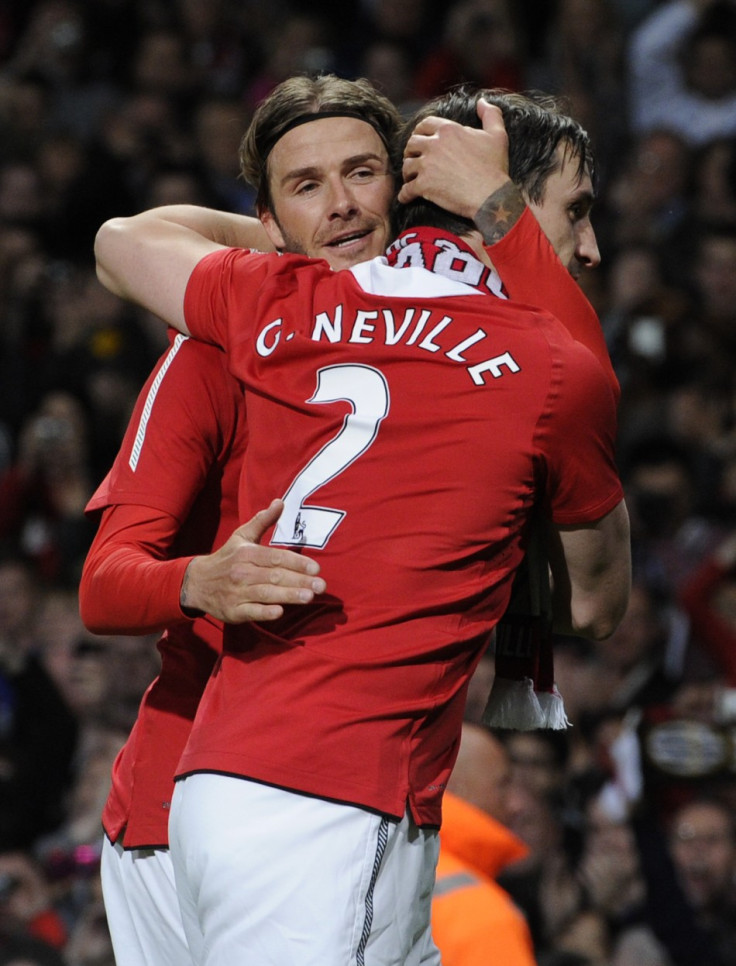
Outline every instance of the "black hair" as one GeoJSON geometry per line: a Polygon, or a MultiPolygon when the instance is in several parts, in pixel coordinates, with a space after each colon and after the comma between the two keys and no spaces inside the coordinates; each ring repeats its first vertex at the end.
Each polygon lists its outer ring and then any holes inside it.
{"type": "MultiPolygon", "coordinates": [[[[542,202],[547,178],[560,167],[559,145],[564,145],[569,155],[577,159],[579,179],[586,173],[595,179],[595,168],[589,136],[583,127],[565,111],[566,101],[539,92],[515,93],[499,89],[483,89],[464,84],[429,102],[405,124],[400,141],[401,156],[416,125],[430,115],[446,118],[472,128],[481,128],[481,122],[477,112],[478,99],[482,98],[501,109],[508,137],[510,177],[530,201],[542,202]]],[[[419,225],[441,228],[462,235],[475,228],[471,220],[453,214],[423,199],[417,199],[406,205],[396,204],[395,220],[399,231],[419,225]]]]}

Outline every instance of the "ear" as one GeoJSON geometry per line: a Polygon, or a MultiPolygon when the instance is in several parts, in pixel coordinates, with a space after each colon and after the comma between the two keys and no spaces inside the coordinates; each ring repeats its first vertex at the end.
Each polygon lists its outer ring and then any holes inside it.
{"type": "Polygon", "coordinates": [[[286,248],[284,238],[273,213],[270,209],[264,208],[259,214],[260,220],[270,240],[277,251],[282,251],[286,248]]]}

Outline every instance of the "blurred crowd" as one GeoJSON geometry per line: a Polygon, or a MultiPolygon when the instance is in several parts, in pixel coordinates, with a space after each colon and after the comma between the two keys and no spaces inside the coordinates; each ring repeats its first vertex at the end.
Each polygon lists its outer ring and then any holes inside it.
{"type": "MultiPolygon", "coordinates": [[[[94,637],[79,622],[75,589],[92,532],[83,508],[113,460],[138,389],[165,344],[163,326],[107,294],[95,279],[92,250],[95,230],[107,218],[162,204],[188,201],[252,214],[253,194],[238,176],[237,147],[255,105],[279,80],[315,69],[369,78],[406,113],[458,81],[562,94],[592,136],[597,156],[598,201],[593,215],[603,262],[580,281],[598,311],[621,386],[619,464],[633,521],[634,583],[629,611],[613,638],[601,643],[559,638],[555,645],[556,678],[573,727],[567,731],[500,735],[512,772],[505,819],[530,850],[498,880],[527,916],[540,966],[715,966],[736,964],[736,0],[308,0],[22,0],[3,0],[0,14],[0,966],[113,966],[99,887],[100,814],[112,761],[131,726],[142,691],[158,670],[154,637],[94,637]]],[[[481,664],[468,707],[468,720],[478,721],[492,672],[491,656],[481,664]]]]}

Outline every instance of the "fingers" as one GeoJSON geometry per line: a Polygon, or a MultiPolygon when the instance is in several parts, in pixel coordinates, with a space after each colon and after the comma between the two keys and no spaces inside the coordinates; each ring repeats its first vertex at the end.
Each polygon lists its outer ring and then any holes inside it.
{"type": "MultiPolygon", "coordinates": [[[[250,592],[262,587],[280,588],[285,592],[295,589],[300,589],[312,593],[323,593],[326,587],[324,579],[315,575],[319,568],[316,562],[302,559],[289,551],[268,550],[265,555],[256,555],[250,560],[234,565],[232,569],[232,579],[250,592]],[[308,571],[306,567],[310,564],[314,565],[308,571]]],[[[292,602],[284,600],[279,602],[292,602]]]]}
{"type": "Polygon", "coordinates": [[[245,544],[236,551],[235,565],[250,566],[272,571],[274,575],[273,582],[280,580],[279,574],[305,575],[310,578],[316,577],[320,570],[319,564],[312,558],[289,550],[262,546],[258,544],[245,544]]]}
{"type": "MultiPolygon", "coordinates": [[[[237,594],[234,590],[231,596],[238,598],[236,602],[224,607],[222,617],[227,623],[242,623],[248,621],[271,621],[282,617],[285,606],[302,606],[312,602],[317,594],[323,592],[326,586],[323,580],[317,579],[309,586],[297,586],[281,584],[274,580],[260,584],[248,583],[243,594],[237,594]]],[[[273,577],[273,571],[268,571],[266,577],[273,577]]]]}
{"type": "Polygon", "coordinates": [[[234,562],[230,570],[230,580],[233,591],[238,593],[241,603],[254,602],[261,603],[302,604],[311,602],[316,594],[325,593],[326,581],[317,575],[320,566],[313,560],[290,551],[250,545],[241,549],[239,560],[234,562]]]}
{"type": "Polygon", "coordinates": [[[420,196],[419,186],[417,183],[417,179],[419,172],[417,166],[417,161],[413,159],[405,158],[402,167],[402,177],[403,183],[400,189],[397,197],[399,202],[405,204],[420,196]]]}
{"type": "MultiPolygon", "coordinates": [[[[262,552],[245,557],[246,561],[252,559],[257,565],[265,567],[284,568],[295,572],[316,575],[320,569],[318,563],[311,558],[291,551],[268,548],[261,548],[262,552]]],[[[265,509],[257,512],[247,523],[240,526],[233,534],[242,540],[246,546],[260,547],[260,541],[267,530],[277,522],[284,508],[283,500],[276,499],[265,509]]]]}
{"type": "Polygon", "coordinates": [[[250,603],[237,610],[233,616],[229,623],[236,624],[244,623],[249,621],[266,622],[277,620],[283,615],[284,609],[282,606],[250,603]]]}
{"type": "Polygon", "coordinates": [[[447,123],[453,123],[444,118],[431,115],[421,120],[415,127],[409,139],[409,143],[417,136],[430,136],[436,133],[439,127],[447,123]]]}
{"type": "Polygon", "coordinates": [[[505,125],[503,119],[503,114],[501,110],[497,105],[493,105],[481,97],[477,103],[477,114],[482,123],[483,130],[491,132],[495,131],[500,127],[505,129],[505,125]]]}
{"type": "Polygon", "coordinates": [[[282,500],[275,498],[267,508],[259,511],[246,523],[240,526],[236,532],[244,539],[250,542],[259,543],[266,531],[277,522],[284,508],[284,504],[282,500]]]}
{"type": "Polygon", "coordinates": [[[442,128],[456,126],[456,122],[435,116],[431,116],[424,119],[417,124],[407,142],[404,151],[404,159],[411,157],[419,157],[426,152],[429,139],[435,138],[442,128]]]}

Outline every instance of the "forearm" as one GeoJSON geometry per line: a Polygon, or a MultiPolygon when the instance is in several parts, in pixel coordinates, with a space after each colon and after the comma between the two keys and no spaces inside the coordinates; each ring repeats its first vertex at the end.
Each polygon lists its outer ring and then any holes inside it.
{"type": "Polygon", "coordinates": [[[485,199],[477,211],[473,219],[478,229],[481,233],[485,244],[489,246],[494,245],[507,235],[517,223],[527,207],[519,188],[510,180],[503,184],[485,199]]]}
{"type": "Polygon", "coordinates": [[[187,619],[180,605],[181,584],[191,557],[165,559],[178,526],[173,518],[133,506],[108,507],[85,562],[79,588],[80,614],[89,631],[101,634],[146,634],[187,619]]]}
{"type": "Polygon", "coordinates": [[[182,582],[190,557],[171,560],[154,560],[135,547],[121,547],[114,551],[89,558],[80,585],[79,593],[80,613],[87,629],[98,634],[120,634],[133,635],[150,633],[187,619],[180,605],[180,593],[182,582]]]}
{"type": "Polygon", "coordinates": [[[262,238],[251,220],[239,215],[196,206],[179,205],[156,208],[127,218],[115,218],[103,223],[97,234],[94,247],[98,280],[112,293],[141,306],[183,333],[189,334],[184,317],[184,294],[191,274],[199,261],[207,255],[226,247],[240,247],[262,238]]]}
{"type": "Polygon", "coordinates": [[[113,219],[113,221],[154,225],[161,223],[187,230],[223,247],[261,248],[265,246],[269,249],[273,248],[259,220],[253,217],[205,207],[185,204],[156,207],[125,219],[113,219]]]}
{"type": "Polygon", "coordinates": [[[562,527],[553,529],[550,535],[550,562],[553,578],[552,602],[554,627],[558,633],[580,636],[595,640],[604,639],[612,634],[620,622],[628,605],[631,582],[631,564],[629,518],[624,501],[596,524],[575,528],[562,527]]]}

